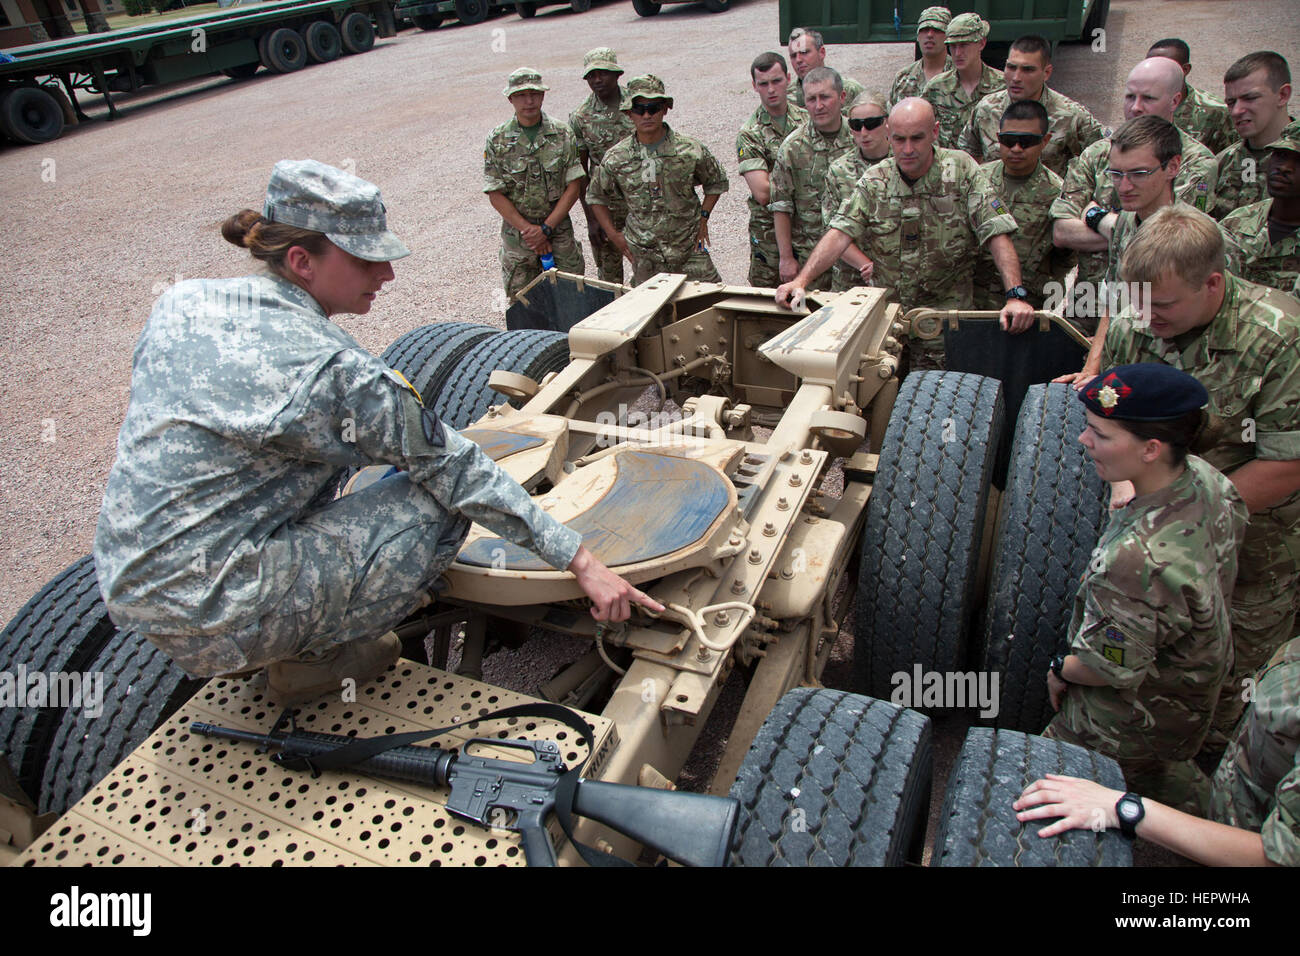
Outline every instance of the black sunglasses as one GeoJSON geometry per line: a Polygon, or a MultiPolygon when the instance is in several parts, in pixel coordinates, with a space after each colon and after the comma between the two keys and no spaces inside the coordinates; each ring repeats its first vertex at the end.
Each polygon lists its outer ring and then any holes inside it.
{"type": "Polygon", "coordinates": [[[1018,145],[1023,149],[1030,149],[1043,141],[1045,134],[1013,133],[999,133],[998,140],[1001,145],[1012,148],[1018,145]]]}
{"type": "Polygon", "coordinates": [[[655,115],[665,107],[661,100],[649,103],[641,103],[632,105],[630,111],[642,115],[655,115]]]}
{"type": "Polygon", "coordinates": [[[877,117],[855,118],[850,118],[848,122],[850,129],[854,131],[860,131],[864,129],[873,130],[877,128],[886,121],[886,116],[875,116],[877,117]]]}

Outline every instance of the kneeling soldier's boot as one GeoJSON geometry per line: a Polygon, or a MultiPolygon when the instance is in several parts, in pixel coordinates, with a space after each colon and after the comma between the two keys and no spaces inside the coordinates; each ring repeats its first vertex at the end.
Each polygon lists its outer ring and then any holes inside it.
{"type": "Polygon", "coordinates": [[[359,688],[386,671],[400,657],[401,643],[395,632],[388,632],[371,640],[355,641],[331,647],[313,656],[275,662],[267,667],[268,688],[272,697],[284,705],[298,704],[329,693],[336,693],[342,688],[344,680],[353,679],[359,688]]]}

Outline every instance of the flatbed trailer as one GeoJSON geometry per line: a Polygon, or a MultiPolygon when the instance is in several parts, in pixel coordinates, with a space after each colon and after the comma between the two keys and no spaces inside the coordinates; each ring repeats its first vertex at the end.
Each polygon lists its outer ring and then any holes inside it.
{"type": "Polygon", "coordinates": [[[101,33],[87,34],[5,50],[14,61],[0,63],[0,131],[16,143],[39,143],[58,138],[66,124],[88,119],[75,95],[78,89],[103,97],[111,120],[119,115],[110,95],[221,73],[236,78],[248,78],[263,67],[278,73],[292,72],[311,62],[329,62],[342,54],[367,52],[376,38],[396,35],[391,4],[385,0],[285,0],[238,7],[101,33]]]}

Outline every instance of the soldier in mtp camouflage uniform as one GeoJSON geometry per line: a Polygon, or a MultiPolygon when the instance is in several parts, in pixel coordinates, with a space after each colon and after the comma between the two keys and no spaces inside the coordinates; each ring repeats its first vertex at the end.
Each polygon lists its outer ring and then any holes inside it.
{"type": "MultiPolygon", "coordinates": [[[[1189,133],[1214,154],[1221,152],[1238,139],[1226,105],[1222,99],[1184,82],[1181,97],[1173,117],[1174,124],[1189,133]]],[[[1147,57],[1165,57],[1177,63],[1185,77],[1191,73],[1190,49],[1184,41],[1175,38],[1156,41],[1147,52],[1147,57]]]]}
{"type": "Polygon", "coordinates": [[[785,138],[808,119],[807,111],[787,100],[789,77],[784,58],[780,54],[769,52],[758,56],[751,65],[751,80],[761,102],[741,128],[736,140],[739,171],[751,192],[748,200],[750,262],[748,280],[750,285],[765,288],[774,288],[780,282],[778,270],[779,252],[774,231],[773,216],[767,205],[771,202],[771,174],[779,147],[785,138]]]}
{"type": "MultiPolygon", "coordinates": [[[[1105,139],[1093,143],[1068,165],[1060,197],[1053,202],[1050,213],[1058,221],[1053,230],[1056,244],[1079,251],[1079,268],[1075,283],[1089,283],[1095,287],[1103,280],[1108,264],[1106,239],[1089,230],[1072,228],[1066,220],[1081,220],[1088,205],[1095,204],[1115,212],[1121,208],[1116,190],[1107,171],[1110,160],[1110,141],[1105,139]]],[[[1126,121],[1148,113],[1171,121],[1183,75],[1175,63],[1165,58],[1143,60],[1130,73],[1126,81],[1124,107],[1126,121]]],[[[1182,162],[1174,183],[1175,199],[1204,211],[1213,207],[1216,169],[1213,155],[1185,131],[1180,130],[1182,162]]]]}
{"type": "Polygon", "coordinates": [[[545,91],[549,89],[536,71],[523,67],[512,73],[504,90],[517,116],[495,128],[488,137],[484,154],[484,191],[503,220],[500,260],[506,296],[513,296],[543,271],[539,256],[552,252],[557,268],[582,275],[585,270],[581,247],[575,240],[568,212],[580,196],[584,174],[570,128],[547,117],[541,110],[545,91]]]}
{"type": "Polygon", "coordinates": [[[229,280],[194,280],[177,283],[158,300],[135,350],[131,396],[101,509],[94,549],[101,590],[115,622],[144,634],[191,674],[205,677],[265,667],[272,692],[287,701],[339,689],[344,678],[365,682],[388,667],[400,651],[396,636],[385,633],[419,605],[458,551],[472,520],[539,554],[552,566],[573,571],[602,614],[618,614],[638,593],[592,559],[576,533],[552,519],[475,445],[441,423],[402,376],[360,347],[329,316],[367,312],[393,271],[390,261],[410,253],[387,226],[384,206],[376,186],[309,159],[276,164],[261,215],[247,209],[224,224],[222,234],[266,263],[267,273],[229,280]],[[334,500],[341,470],[376,463],[396,465],[401,473],[334,500]]]}
{"type": "MultiPolygon", "coordinates": [[[[570,127],[577,145],[580,161],[588,174],[599,165],[610,146],[634,133],[634,125],[621,107],[625,92],[617,80],[622,72],[613,49],[603,47],[590,50],[584,57],[584,77],[593,92],[570,116],[570,127]]],[[[623,256],[604,233],[586,201],[586,183],[584,179],[580,198],[587,221],[589,237],[600,280],[623,283],[623,256]]],[[[626,220],[626,205],[619,203],[610,206],[610,215],[616,228],[622,231],[626,220]]]]}
{"type": "Polygon", "coordinates": [[[1102,366],[1135,362],[1162,362],[1193,374],[1209,390],[1209,412],[1224,422],[1215,445],[1202,456],[1231,479],[1252,514],[1239,555],[1231,612],[1235,665],[1215,711],[1215,728],[1206,746],[1207,756],[1221,749],[1242,708],[1242,683],[1293,635],[1300,575],[1300,303],[1288,295],[1225,273],[1223,236],[1217,225],[1206,215],[1177,204],[1153,215],[1128,247],[1121,263],[1121,278],[1128,283],[1150,283],[1150,304],[1146,316],[1132,306],[1111,319],[1101,357],[1102,366]]]}
{"type": "Polygon", "coordinates": [[[1187,815],[1139,794],[1122,794],[1091,781],[1052,775],[1030,784],[1013,806],[1021,823],[1044,818],[1060,818],[1038,832],[1047,838],[1073,828],[1096,828],[1099,818],[1110,829],[1119,828],[1118,805],[1123,797],[1135,796],[1141,808],[1141,818],[1131,824],[1133,834],[1208,866],[1300,866],[1300,707],[1300,637],[1283,645],[1258,674],[1250,705],[1239,724],[1211,782],[1210,820],[1187,815]]]}
{"type": "Polygon", "coordinates": [[[928,81],[922,94],[933,106],[940,128],[939,146],[960,150],[962,133],[968,124],[976,104],[985,97],[1006,87],[1002,72],[983,63],[981,53],[987,42],[989,26],[977,13],[960,13],[951,20],[946,31],[946,43],[953,62],[953,68],[928,81]]]}
{"type": "MultiPolygon", "coordinates": [[[[796,28],[791,32],[788,47],[791,66],[796,74],[789,87],[787,95],[792,105],[806,108],[804,80],[811,71],[826,66],[826,52],[822,36],[819,31],[796,28]]],[[[846,113],[848,103],[863,91],[862,85],[845,74],[840,72],[845,98],[841,111],[846,113]]]]}
{"type": "MultiPolygon", "coordinates": [[[[847,122],[856,147],[832,162],[827,171],[822,208],[822,233],[827,228],[842,204],[850,196],[863,172],[890,157],[886,100],[880,93],[863,93],[851,104],[847,122]]],[[[833,267],[831,287],[833,291],[845,291],[850,288],[869,284],[872,266],[866,255],[854,244],[850,244],[844,255],[833,267]]]]}
{"type": "Polygon", "coordinates": [[[1216,156],[1217,169],[1216,200],[1211,214],[1219,220],[1235,209],[1265,199],[1266,164],[1269,144],[1280,138],[1291,121],[1287,111],[1292,90],[1289,66],[1284,58],[1273,52],[1256,52],[1241,58],[1230,67],[1224,76],[1225,100],[1239,139],[1216,156]]]}
{"type": "Polygon", "coordinates": [[[890,89],[887,105],[890,109],[904,98],[922,95],[926,83],[943,72],[952,68],[952,60],[947,54],[945,43],[946,29],[951,20],[951,12],[944,6],[932,6],[923,10],[918,21],[916,40],[921,52],[920,58],[898,72],[890,89]]]}
{"type": "Polygon", "coordinates": [[[1210,397],[1196,379],[1163,364],[1119,365],[1094,379],[1077,394],[1087,409],[1088,426],[1079,437],[1102,480],[1132,482],[1136,496],[1110,516],[1077,593],[1069,631],[1069,655],[1055,660],[1046,678],[1056,714],[1044,734],[1115,757],[1130,789],[1184,810],[1203,814],[1208,807],[1209,781],[1193,760],[1206,736],[1219,691],[1232,666],[1228,603],[1236,571],[1236,554],[1247,519],[1246,507],[1228,480],[1205,461],[1185,453],[1201,427],[1201,410],[1210,397]]]}
{"type": "MultiPolygon", "coordinates": [[[[1027,301],[1037,309],[1043,307],[1049,284],[1062,288],[1067,274],[1074,265],[1074,254],[1069,250],[1058,249],[1052,242],[1053,221],[1049,214],[1050,204],[1060,193],[1061,179],[1040,160],[1052,139],[1047,112],[1039,102],[1023,100],[1008,105],[1001,120],[998,147],[1002,158],[982,165],[981,172],[1019,226],[1011,236],[1021,268],[1022,284],[1028,292],[1027,301]]],[[[976,268],[974,307],[981,310],[1001,309],[1006,299],[1000,275],[989,252],[982,247],[976,268]]]]}
{"type": "Polygon", "coordinates": [[[1046,86],[1052,72],[1050,45],[1043,37],[1031,35],[1017,39],[1010,48],[1004,72],[1006,88],[990,94],[976,104],[958,145],[978,160],[987,161],[998,156],[998,137],[1003,112],[1013,101],[1028,100],[1039,102],[1049,114],[1051,138],[1042,155],[1042,163],[1058,176],[1064,175],[1069,160],[1081,154],[1085,148],[1103,137],[1103,129],[1086,107],[1046,86]]]}
{"type": "MultiPolygon", "coordinates": [[[[1009,234],[1017,228],[1014,220],[967,153],[934,147],[938,131],[931,106],[920,98],[908,98],[891,110],[889,121],[892,156],[867,170],[830,222],[828,230],[794,280],[777,288],[776,301],[783,306],[801,298],[805,289],[843,255],[852,241],[872,262],[872,285],[890,290],[905,311],[918,305],[942,309],[972,309],[974,267],[978,248],[987,242],[1008,293],[1002,312],[1003,327],[1019,333],[1032,325],[1033,309],[1022,286],[1020,268],[1009,234]]],[[[911,369],[943,368],[943,339],[914,342],[910,350],[911,369]]]]}
{"type": "MultiPolygon", "coordinates": [[[[793,278],[823,234],[822,208],[827,172],[832,162],[856,148],[842,111],[844,95],[839,74],[828,68],[820,68],[806,75],[806,98],[810,118],[784,141],[778,150],[771,177],[771,201],[769,207],[774,217],[774,229],[779,252],[780,281],[787,281],[793,278]]],[[[828,275],[813,288],[829,289],[830,279],[828,275]]]]}
{"type": "Polygon", "coordinates": [[[1300,223],[1300,127],[1271,144],[1267,173],[1268,199],[1238,209],[1228,214],[1221,222],[1222,229],[1235,240],[1241,258],[1240,275],[1247,280],[1289,292],[1300,277],[1300,237],[1296,234],[1300,223]]]}
{"type": "Polygon", "coordinates": [[[660,78],[647,74],[628,81],[625,108],[631,111],[636,133],[611,147],[595,175],[587,198],[600,224],[621,252],[633,262],[635,285],[660,272],[683,273],[695,280],[721,282],[709,252],[708,218],[722,193],[729,189],[726,174],[712,153],[698,140],[674,131],[664,121],[673,104],[660,78]],[[628,216],[625,231],[616,230],[609,215],[610,202],[620,199],[628,204],[628,216]],[[697,197],[695,186],[703,188],[703,202],[697,197]]]}

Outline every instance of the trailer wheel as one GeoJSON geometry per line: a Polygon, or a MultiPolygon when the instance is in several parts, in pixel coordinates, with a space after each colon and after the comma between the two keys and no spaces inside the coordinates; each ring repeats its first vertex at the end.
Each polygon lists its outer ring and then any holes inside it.
{"type": "Polygon", "coordinates": [[[252,77],[264,65],[259,61],[221,70],[223,74],[234,79],[246,79],[252,77]]]}
{"type": "Polygon", "coordinates": [[[584,13],[590,10],[592,4],[592,0],[571,0],[571,8],[574,13],[584,13]]]}
{"type": "Polygon", "coordinates": [[[12,139],[25,144],[36,144],[50,141],[59,138],[65,127],[64,113],[58,101],[47,90],[34,86],[18,86],[9,90],[0,97],[0,129],[12,139]]]}
{"type": "Polygon", "coordinates": [[[308,55],[313,62],[320,63],[330,62],[338,58],[342,53],[341,37],[337,28],[331,23],[323,21],[315,21],[306,28],[304,38],[308,55]]]}
{"type": "Polygon", "coordinates": [[[307,63],[307,49],[302,37],[296,30],[288,28],[278,28],[270,33],[266,41],[266,59],[268,67],[274,72],[284,74],[301,69],[307,63]]]}
{"type": "Polygon", "coordinates": [[[12,675],[15,691],[22,694],[22,701],[14,700],[15,706],[0,706],[0,751],[6,756],[24,792],[37,801],[50,745],[64,710],[63,701],[51,700],[52,682],[55,674],[70,676],[84,672],[116,632],[101,597],[93,557],[87,555],[70,565],[40,589],[18,612],[0,634],[0,665],[12,675]],[[45,675],[38,688],[33,675],[45,675]],[[29,676],[19,681],[20,670],[29,676]]]}
{"type": "Polygon", "coordinates": [[[1001,674],[999,711],[993,724],[1030,733],[1039,733],[1052,716],[1045,678],[1052,656],[1064,649],[1077,588],[1107,518],[1105,487],[1076,437],[1087,424],[1085,410],[1066,385],[1033,385],[1026,393],[1016,426],[988,590],[988,603],[982,634],[982,670],[1001,674]]]}
{"type": "Polygon", "coordinates": [[[906,376],[894,405],[882,445],[878,470],[868,504],[861,546],[855,665],[860,688],[872,696],[889,699],[896,684],[891,675],[912,672],[914,665],[929,671],[948,672],[961,666],[978,599],[979,561],[990,486],[1004,427],[1004,408],[1000,382],[983,376],[950,372],[923,372],[906,376]]]}
{"type": "Polygon", "coordinates": [[[455,0],[454,6],[458,19],[462,24],[471,25],[482,22],[488,17],[488,4],[483,0],[455,0]]]}
{"type": "Polygon", "coordinates": [[[375,40],[375,34],[373,26],[368,16],[357,11],[353,11],[345,16],[339,25],[342,47],[344,51],[350,54],[359,54],[367,52],[373,47],[375,40]]]}
{"type": "Polygon", "coordinates": [[[930,719],[914,711],[848,692],[796,687],[780,700],[754,738],[729,794],[742,802],[732,854],[732,865],[896,866],[908,861],[920,862],[932,774],[930,719]]]}
{"type": "Polygon", "coordinates": [[[413,330],[396,339],[382,354],[381,359],[390,367],[402,373],[415,388],[427,406],[433,406],[456,367],[473,348],[485,340],[500,334],[498,328],[470,323],[455,322],[430,324],[413,330]]]}
{"type": "Polygon", "coordinates": [[[634,9],[637,14],[642,17],[650,17],[659,14],[662,5],[658,2],[653,2],[653,0],[632,0],[634,9]]]}
{"type": "Polygon", "coordinates": [[[516,2],[515,9],[519,17],[527,19],[535,16],[537,12],[537,6],[536,2],[516,2]]]}
{"type": "Polygon", "coordinates": [[[437,14],[419,14],[411,17],[412,21],[417,28],[424,31],[431,31],[435,30],[441,25],[443,18],[437,14]]]}
{"type": "Polygon", "coordinates": [[[88,671],[103,675],[102,697],[97,701],[94,715],[84,707],[66,709],[56,730],[44,772],[39,805],[40,812],[64,813],[96,784],[195,693],[206,681],[190,677],[157,647],[135,631],[120,629],[91,665],[88,671]]]}
{"type": "Polygon", "coordinates": [[[1116,761],[1075,745],[1014,731],[975,727],[969,730],[948,785],[935,838],[932,866],[1132,866],[1132,845],[1116,830],[1073,829],[1053,838],[1040,838],[1037,832],[1053,821],[1053,817],[1021,824],[1011,805],[1027,785],[1049,773],[1085,778],[1122,792],[1127,788],[1116,761]]]}
{"type": "Polygon", "coordinates": [[[718,13],[725,12],[730,9],[731,0],[702,0],[702,4],[707,11],[713,13],[718,13]]]}
{"type": "MultiPolygon", "coordinates": [[[[546,373],[562,369],[569,361],[568,339],[565,333],[542,330],[522,330],[500,333],[482,342],[456,366],[435,406],[438,416],[452,428],[462,429],[483,416],[491,405],[503,404],[505,397],[488,386],[491,372],[500,369],[540,380],[546,373]]],[[[511,401],[517,407],[522,403],[511,401]]]]}

